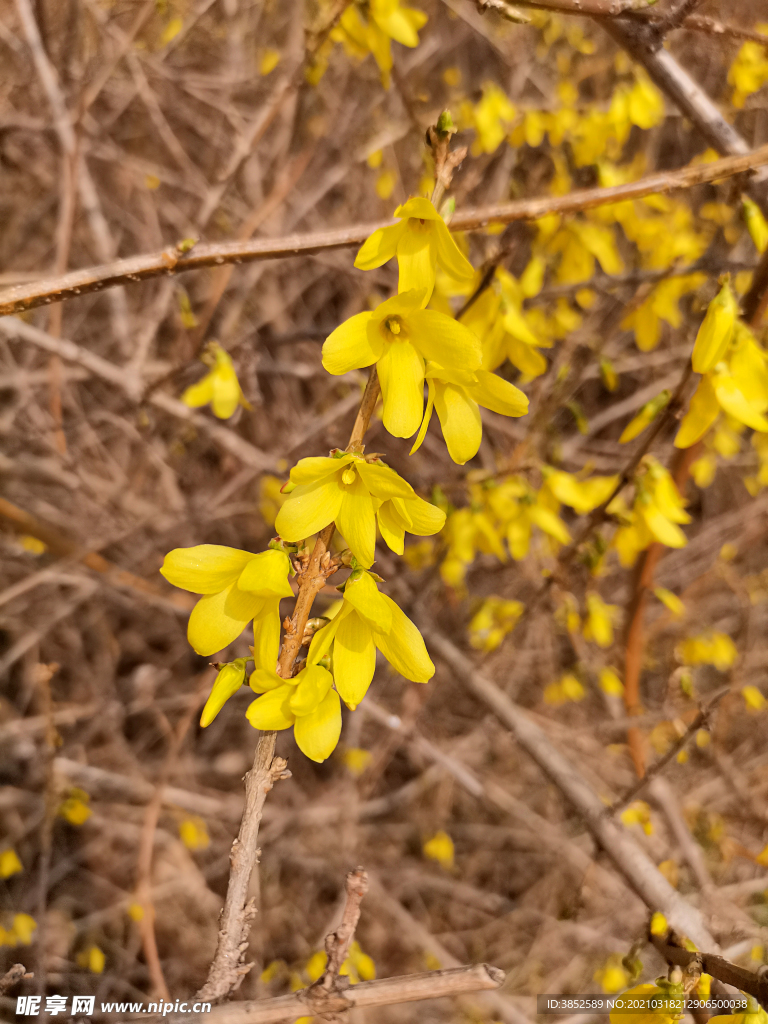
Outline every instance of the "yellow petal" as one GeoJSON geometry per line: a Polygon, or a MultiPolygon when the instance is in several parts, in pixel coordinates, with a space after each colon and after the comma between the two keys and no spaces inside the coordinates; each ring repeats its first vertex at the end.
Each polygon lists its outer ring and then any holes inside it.
{"type": "Polygon", "coordinates": [[[692,355],[693,370],[698,373],[706,373],[712,369],[725,353],[732,339],[739,310],[738,305],[728,282],[726,282],[716,297],[710,302],[704,319],[698,332],[692,355]]]}
{"type": "Polygon", "coordinates": [[[333,683],[333,678],[327,669],[318,665],[310,665],[303,669],[295,678],[296,686],[289,702],[291,711],[297,716],[301,716],[309,714],[316,709],[325,697],[333,683]]]}
{"type": "Polygon", "coordinates": [[[295,718],[290,708],[290,699],[294,692],[295,686],[288,684],[284,684],[267,692],[262,696],[252,702],[246,712],[246,716],[253,727],[259,729],[267,731],[285,729],[294,724],[295,718]]]}
{"type": "Polygon", "coordinates": [[[442,218],[434,221],[434,229],[438,262],[443,270],[451,277],[459,281],[472,279],[475,272],[474,268],[461,251],[442,218]]]}
{"type": "Polygon", "coordinates": [[[430,536],[439,532],[445,524],[446,516],[443,510],[419,497],[415,496],[404,502],[411,524],[408,528],[409,533],[420,536],[430,536]]]}
{"type": "MultiPolygon", "coordinates": [[[[359,251],[353,265],[358,269],[367,270],[378,268],[395,256],[398,242],[405,229],[405,222],[378,229],[368,238],[359,251]]],[[[399,216],[397,210],[395,215],[399,216]]]]}
{"type": "Polygon", "coordinates": [[[237,582],[239,589],[261,596],[270,596],[291,597],[293,592],[288,579],[290,563],[287,555],[281,551],[270,549],[254,556],[247,564],[240,575],[237,582]]]}
{"type": "Polygon", "coordinates": [[[265,598],[263,605],[253,623],[254,639],[253,649],[255,662],[257,666],[272,670],[277,662],[280,646],[280,628],[281,624],[279,604],[279,598],[265,598]]]}
{"type": "Polygon", "coordinates": [[[241,401],[242,393],[231,359],[227,356],[228,363],[218,364],[212,374],[213,392],[211,403],[213,411],[217,418],[227,419],[233,415],[241,401]]]}
{"type": "Polygon", "coordinates": [[[436,383],[435,408],[439,417],[445,441],[451,459],[458,464],[463,465],[478,453],[482,437],[482,423],[477,403],[469,397],[464,389],[437,381],[436,383]]]}
{"type": "Polygon", "coordinates": [[[761,432],[768,432],[768,420],[752,406],[730,376],[723,374],[715,374],[713,381],[714,389],[718,404],[731,416],[738,421],[761,432]]]}
{"type": "Polygon", "coordinates": [[[335,517],[337,527],[360,564],[368,568],[374,562],[376,530],[373,502],[364,481],[355,473],[354,483],[344,487],[343,497],[339,511],[335,517]]]}
{"type": "Polygon", "coordinates": [[[355,460],[352,454],[344,454],[340,458],[330,457],[309,457],[301,459],[290,471],[290,479],[293,484],[300,485],[318,483],[331,475],[338,473],[341,469],[355,460]]]}
{"type": "Polygon", "coordinates": [[[374,629],[378,631],[389,632],[392,625],[392,613],[387,600],[379,591],[371,576],[366,572],[361,572],[358,578],[349,577],[344,592],[344,602],[349,604],[374,629]]]}
{"type": "Polygon", "coordinates": [[[294,490],[278,512],[275,523],[275,528],[280,536],[289,542],[302,540],[318,532],[336,519],[343,499],[343,493],[337,479],[333,477],[314,485],[301,485],[294,490]]]}
{"type": "Polygon", "coordinates": [[[339,626],[334,643],[333,656],[333,668],[336,687],[344,702],[353,709],[360,703],[372,681],[375,669],[376,655],[372,629],[358,614],[348,615],[339,626]]]}
{"type": "Polygon", "coordinates": [[[507,540],[512,558],[518,561],[524,560],[529,550],[531,534],[531,521],[526,515],[522,515],[511,521],[507,529],[507,540]]]}
{"type": "Polygon", "coordinates": [[[401,236],[397,248],[399,275],[398,289],[401,293],[413,289],[420,289],[425,291],[424,305],[428,300],[434,287],[437,258],[436,242],[431,229],[421,230],[412,228],[409,219],[406,229],[401,236]]]}
{"type": "Polygon", "coordinates": [[[424,197],[412,197],[403,204],[397,207],[393,216],[400,218],[415,218],[420,220],[435,221],[441,219],[440,215],[430,200],[424,197]]]}
{"type": "Polygon", "coordinates": [[[388,547],[398,555],[403,555],[404,549],[404,540],[405,528],[400,518],[395,511],[392,501],[385,501],[376,512],[378,526],[382,536],[388,547]]]}
{"type": "Polygon", "coordinates": [[[421,634],[417,628],[392,599],[384,595],[380,595],[390,609],[392,622],[389,633],[375,632],[373,641],[394,668],[407,679],[416,682],[427,682],[434,674],[435,668],[428,654],[421,634]]]}
{"type": "Polygon", "coordinates": [[[382,338],[380,345],[376,344],[376,335],[368,330],[372,316],[372,312],[364,312],[352,316],[333,331],[328,337],[323,345],[322,356],[323,367],[330,373],[336,375],[344,374],[352,370],[369,366],[379,358],[384,343],[382,338]]]}
{"type": "Polygon", "coordinates": [[[207,544],[186,548],[176,548],[166,555],[160,573],[174,586],[199,594],[216,594],[237,580],[247,563],[256,557],[254,553],[224,546],[207,544]]]}
{"type": "Polygon", "coordinates": [[[654,539],[667,546],[677,548],[685,546],[687,542],[685,535],[678,526],[666,518],[652,503],[640,509],[642,516],[654,539]]]}
{"type": "Polygon", "coordinates": [[[543,531],[561,543],[566,544],[571,540],[569,531],[561,519],[552,511],[539,505],[532,505],[526,510],[531,521],[543,531]]]}
{"type": "Polygon", "coordinates": [[[528,411],[529,401],[526,395],[514,385],[495,374],[480,369],[475,371],[478,384],[467,387],[468,394],[480,405],[502,415],[517,417],[525,415],[528,411]]]}
{"type": "Polygon", "coordinates": [[[199,381],[186,389],[181,396],[181,402],[191,408],[197,408],[209,404],[213,398],[214,388],[213,373],[212,371],[207,374],[199,381]]]}
{"type": "Polygon", "coordinates": [[[23,871],[23,866],[18,856],[13,848],[8,848],[0,852],[0,878],[5,879],[23,871]]]}
{"type": "Polygon", "coordinates": [[[316,762],[323,762],[336,747],[340,736],[342,723],[340,700],[337,692],[331,689],[323,700],[313,712],[305,716],[297,717],[294,728],[296,743],[305,755],[316,762]]]}
{"type": "Polygon", "coordinates": [[[204,708],[200,721],[201,727],[207,727],[214,719],[224,705],[242,686],[245,680],[246,661],[243,657],[223,666],[218,673],[214,682],[213,688],[204,708]]]}
{"type": "Polygon", "coordinates": [[[195,651],[202,656],[210,656],[224,649],[238,637],[262,606],[264,599],[238,590],[235,583],[219,593],[203,597],[197,603],[190,616],[188,627],[188,640],[195,651]]]}
{"type": "Polygon", "coordinates": [[[387,344],[383,355],[377,364],[383,399],[383,420],[385,428],[396,437],[409,437],[417,431],[422,420],[424,365],[420,355],[409,341],[394,341],[387,344]]]}
{"type": "Polygon", "coordinates": [[[679,430],[674,441],[675,447],[682,449],[689,448],[704,436],[717,418],[720,409],[713,384],[709,375],[705,375],[701,379],[696,391],[692,397],[688,411],[683,419],[679,430]]]}
{"type": "Polygon", "coordinates": [[[413,488],[391,468],[383,465],[361,461],[356,464],[358,471],[370,493],[382,501],[395,497],[410,498],[414,496],[413,488]]]}
{"type": "Polygon", "coordinates": [[[413,454],[419,449],[422,444],[428,428],[434,406],[435,392],[435,381],[431,377],[427,379],[428,387],[428,397],[427,404],[418,434],[409,454],[413,454]]]}
{"type": "Polygon", "coordinates": [[[413,343],[425,358],[446,367],[459,367],[465,370],[478,370],[482,364],[482,350],[480,342],[476,335],[463,324],[442,313],[428,309],[420,309],[409,314],[407,321],[413,343]]]}

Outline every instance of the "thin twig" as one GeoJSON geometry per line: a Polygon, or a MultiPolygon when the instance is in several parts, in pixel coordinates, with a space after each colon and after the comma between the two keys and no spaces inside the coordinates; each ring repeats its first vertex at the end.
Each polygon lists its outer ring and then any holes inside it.
{"type": "Polygon", "coordinates": [[[662,937],[651,936],[651,940],[656,949],[668,963],[686,968],[697,957],[701,958],[703,971],[727,985],[733,986],[743,992],[755,997],[764,1007],[768,1008],[768,972],[764,967],[756,973],[749,971],[734,964],[721,956],[711,953],[698,953],[667,943],[662,937]]]}
{"type": "MultiPolygon", "coordinates": [[[[14,286],[0,293],[0,317],[118,285],[213,266],[311,254],[330,249],[345,248],[361,244],[374,231],[391,223],[386,221],[308,234],[299,234],[278,239],[261,239],[197,245],[187,253],[181,253],[175,247],[73,272],[63,276],[14,286]]],[[[650,175],[631,183],[611,187],[576,190],[564,196],[547,196],[459,211],[451,219],[451,229],[458,231],[480,229],[491,223],[508,223],[518,220],[535,220],[552,213],[575,213],[611,203],[664,193],[746,173],[768,165],[768,145],[756,150],[710,163],[688,166],[677,170],[650,175]]]]}
{"type": "Polygon", "coordinates": [[[27,972],[27,968],[21,964],[15,964],[0,977],[0,995],[2,995],[10,989],[21,980],[27,980],[32,978],[33,974],[27,972]]]}
{"type": "Polygon", "coordinates": [[[325,948],[328,959],[323,974],[308,990],[306,1000],[312,1006],[316,1013],[335,1013],[338,998],[349,986],[349,976],[341,977],[340,971],[348,954],[360,916],[362,900],[369,889],[368,875],[363,868],[359,867],[346,874],[346,897],[341,921],[338,928],[326,937],[325,948]]]}

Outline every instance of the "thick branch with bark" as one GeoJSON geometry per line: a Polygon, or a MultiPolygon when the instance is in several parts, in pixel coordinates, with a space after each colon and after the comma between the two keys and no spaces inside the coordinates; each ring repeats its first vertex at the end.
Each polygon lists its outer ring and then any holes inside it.
{"type": "MultiPolygon", "coordinates": [[[[392,222],[388,221],[356,225],[330,231],[294,235],[276,239],[261,239],[196,245],[187,253],[178,248],[121,259],[113,263],[71,272],[65,275],[15,286],[0,292],[0,317],[124,284],[209,267],[312,254],[323,251],[360,245],[374,231],[392,222]]],[[[768,165],[768,145],[752,152],[735,149],[738,154],[707,164],[687,166],[674,171],[656,173],[619,186],[576,190],[564,196],[546,196],[458,211],[451,218],[451,229],[458,231],[469,231],[485,227],[490,223],[510,223],[517,220],[535,220],[552,213],[571,214],[611,203],[665,193],[751,172],[768,165]]]]}

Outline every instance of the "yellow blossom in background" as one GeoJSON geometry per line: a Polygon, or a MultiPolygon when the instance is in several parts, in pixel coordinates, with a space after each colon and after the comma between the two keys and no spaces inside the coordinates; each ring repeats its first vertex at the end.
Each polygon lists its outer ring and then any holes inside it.
{"type": "Polygon", "coordinates": [[[85,823],[91,815],[92,812],[89,806],[90,798],[88,793],[78,788],[74,788],[69,791],[69,795],[62,803],[59,808],[59,814],[71,824],[79,826],[85,823]]]}
{"type": "Polygon", "coordinates": [[[393,192],[398,179],[397,173],[391,169],[383,169],[376,178],[375,189],[378,196],[383,200],[388,199],[393,192]]]}
{"type": "Polygon", "coordinates": [[[620,991],[625,988],[629,981],[629,974],[622,964],[620,956],[615,955],[610,957],[608,961],[604,967],[595,972],[593,978],[600,984],[602,991],[608,994],[612,994],[620,991]]]}
{"type": "Polygon", "coordinates": [[[724,671],[731,667],[739,656],[734,641],[727,635],[719,631],[688,638],[678,645],[676,651],[681,661],[687,665],[711,664],[720,671],[724,671]]]}
{"type": "Polygon", "coordinates": [[[259,512],[267,525],[272,527],[280,508],[288,498],[287,494],[283,493],[282,489],[284,481],[270,474],[264,474],[259,481],[259,512]]]}
{"type": "Polygon", "coordinates": [[[434,674],[434,666],[427,653],[423,639],[417,628],[392,599],[380,593],[370,573],[358,569],[353,572],[345,583],[342,607],[329,624],[315,633],[309,649],[308,665],[313,666],[331,652],[335,684],[340,696],[349,707],[355,708],[364,697],[373,678],[377,648],[397,672],[414,682],[427,682],[434,674]]]}
{"type": "Polygon", "coordinates": [[[383,537],[392,549],[402,554],[405,531],[422,536],[438,533],[446,520],[443,511],[418,497],[409,483],[378,459],[369,461],[360,454],[338,451],[330,457],[311,457],[300,460],[290,473],[291,490],[288,499],[277,515],[275,527],[283,539],[292,542],[304,540],[334,522],[357,560],[364,567],[370,567],[374,561],[377,519],[383,537]]]}
{"type": "Polygon", "coordinates": [[[742,199],[742,214],[751,238],[758,252],[762,254],[768,246],[768,225],[758,204],[745,195],[742,199]]]}
{"type": "Polygon", "coordinates": [[[205,849],[210,845],[210,839],[205,821],[197,815],[180,821],[179,828],[179,835],[182,842],[186,848],[192,851],[197,851],[205,849]]]}
{"type": "Polygon", "coordinates": [[[384,426],[396,437],[409,437],[416,433],[423,419],[424,399],[425,360],[431,360],[442,366],[457,366],[472,372],[481,367],[480,343],[474,334],[463,325],[446,315],[430,309],[422,309],[425,291],[410,290],[385,301],[372,312],[356,314],[330,334],[323,346],[323,366],[329,373],[338,375],[376,363],[382,393],[384,426]]]}
{"type": "Polygon", "coordinates": [[[436,271],[438,266],[452,279],[467,281],[473,278],[475,271],[458,246],[441,216],[427,198],[412,198],[395,209],[394,215],[401,223],[379,229],[369,237],[358,252],[354,265],[359,269],[366,270],[375,269],[397,256],[399,269],[398,291],[424,290],[420,305],[426,305],[435,285],[436,271]]]}
{"type": "Polygon", "coordinates": [[[362,981],[368,981],[376,979],[376,968],[373,959],[363,951],[358,941],[353,940],[349,948],[348,956],[342,965],[339,974],[349,976],[351,984],[356,984],[362,981]]]}
{"type": "Polygon", "coordinates": [[[685,606],[682,600],[670,590],[662,587],[656,587],[653,594],[660,600],[676,619],[680,617],[685,613],[685,606]]]}
{"type": "MultiPolygon", "coordinates": [[[[742,45],[728,73],[728,83],[733,87],[732,102],[736,108],[742,108],[747,98],[762,88],[768,81],[768,53],[763,45],[755,41],[749,40],[742,45]]],[[[768,25],[758,25],[757,29],[763,33],[768,32],[768,25]]]]}
{"type": "Polygon", "coordinates": [[[742,694],[746,706],[749,711],[758,712],[763,711],[768,703],[760,690],[755,685],[749,685],[742,688],[742,694]]]}
{"type": "Polygon", "coordinates": [[[290,565],[288,557],[283,551],[269,550],[258,554],[219,545],[200,545],[188,548],[177,548],[166,555],[160,572],[173,586],[202,595],[190,615],[188,626],[188,640],[198,654],[209,656],[225,648],[241,634],[250,620],[254,619],[254,650],[257,663],[272,668],[278,657],[280,626],[279,603],[281,598],[293,596],[288,579],[290,565]]]}
{"type": "Polygon", "coordinates": [[[652,915],[650,925],[650,934],[657,936],[661,936],[666,934],[669,926],[666,918],[663,913],[657,911],[652,915]]]}
{"type": "Polygon", "coordinates": [[[627,443],[641,434],[653,421],[669,402],[671,395],[669,391],[665,390],[643,405],[639,413],[627,424],[619,438],[619,443],[627,443]]]}
{"type": "Polygon", "coordinates": [[[173,17],[168,21],[163,30],[160,37],[159,44],[161,48],[166,46],[179,35],[183,27],[183,20],[179,17],[173,17]]]}
{"type": "Polygon", "coordinates": [[[454,867],[454,845],[450,836],[445,832],[441,830],[423,844],[423,852],[426,857],[435,861],[441,865],[444,869],[449,870],[454,867]]]}
{"type": "Polygon", "coordinates": [[[556,500],[571,507],[579,515],[584,515],[601,505],[611,496],[619,481],[619,476],[594,476],[583,480],[563,471],[553,470],[546,466],[541,468],[544,478],[544,489],[550,492],[556,500]]]}
{"type": "Polygon", "coordinates": [[[47,545],[41,540],[32,536],[24,534],[19,537],[19,544],[24,551],[36,555],[44,554],[47,550],[47,545]]]}
{"type": "Polygon", "coordinates": [[[680,299],[686,294],[697,289],[707,278],[699,273],[673,277],[663,281],[654,288],[649,297],[626,317],[621,326],[626,329],[634,329],[636,344],[640,350],[646,352],[655,349],[661,339],[661,323],[665,322],[675,329],[681,326],[683,317],[678,304],[680,299]]]}
{"type": "Polygon", "coordinates": [[[185,390],[181,397],[183,403],[193,409],[210,404],[216,418],[229,419],[240,405],[248,409],[252,408],[243,395],[230,355],[216,342],[211,342],[200,360],[210,367],[210,371],[198,382],[185,390]]]}
{"type": "Polygon", "coordinates": [[[635,482],[637,490],[634,505],[631,511],[627,511],[619,499],[615,499],[609,507],[609,512],[616,514],[621,523],[614,536],[612,543],[617,551],[622,566],[627,567],[633,565],[638,553],[655,541],[674,548],[683,547],[688,542],[679,525],[691,522],[690,517],[684,509],[685,503],[668,471],[654,458],[646,455],[642,469],[635,482]]]}
{"type": "Polygon", "coordinates": [[[714,1024],[768,1024],[768,1014],[764,1008],[758,1004],[757,1000],[752,997],[748,997],[748,1010],[730,1015],[729,1014],[710,1017],[710,1021],[714,1022],[714,1024]]]}
{"type": "Polygon", "coordinates": [[[23,865],[16,852],[13,848],[6,848],[0,852],[0,879],[6,879],[14,875],[23,871],[23,865]]]}
{"type": "Polygon", "coordinates": [[[280,61],[281,57],[280,51],[273,48],[267,48],[262,55],[259,64],[259,73],[263,76],[269,75],[277,66],[280,61]]]}
{"type": "Polygon", "coordinates": [[[399,0],[369,0],[364,4],[353,2],[344,10],[338,24],[331,32],[331,39],[342,43],[347,53],[359,59],[364,58],[368,53],[372,54],[379,68],[383,87],[389,88],[391,71],[393,63],[391,44],[393,40],[411,48],[418,46],[418,31],[427,22],[427,16],[419,10],[402,5],[399,0]]]}
{"type": "Polygon", "coordinates": [[[493,596],[484,600],[480,608],[475,614],[469,624],[470,643],[474,648],[488,653],[496,649],[507,635],[513,630],[524,610],[524,606],[520,601],[506,600],[493,596]]]}
{"type": "Polygon", "coordinates": [[[610,1024],[662,1024],[670,1024],[681,1019],[684,1014],[685,996],[682,984],[673,984],[663,977],[657,979],[655,983],[647,983],[636,986],[623,993],[622,998],[630,1003],[642,999],[659,1001],[659,1005],[630,1011],[624,1010],[613,1010],[609,1015],[610,1024]],[[675,1008],[678,1003],[679,1009],[675,1008]]]}
{"type": "Polygon", "coordinates": [[[575,675],[568,673],[561,677],[559,681],[548,684],[543,693],[543,701],[552,706],[559,706],[568,702],[580,702],[585,696],[584,687],[575,675]]]}
{"type": "Polygon", "coordinates": [[[756,858],[756,862],[762,867],[768,867],[768,846],[767,844],[756,858]]]}
{"type": "Polygon", "coordinates": [[[583,632],[585,639],[593,641],[602,648],[608,648],[613,642],[613,624],[618,612],[618,606],[606,604],[599,595],[593,592],[587,594],[586,599],[588,613],[583,632]]]}
{"type": "Polygon", "coordinates": [[[359,748],[348,748],[342,753],[342,758],[347,768],[353,777],[357,778],[361,776],[372,762],[373,756],[370,751],[359,748]]]}
{"type": "Polygon", "coordinates": [[[5,944],[13,946],[17,945],[28,946],[32,944],[34,932],[37,930],[37,924],[33,917],[25,913],[18,913],[13,916],[11,929],[6,932],[5,944]]]}
{"type": "Polygon", "coordinates": [[[86,949],[77,954],[77,962],[79,966],[86,969],[92,973],[102,974],[105,966],[106,959],[102,950],[97,945],[91,945],[86,949]]]}
{"type": "Polygon", "coordinates": [[[139,923],[144,919],[145,913],[143,905],[137,901],[133,901],[128,906],[127,911],[128,915],[134,922],[139,923]]]}
{"type": "Polygon", "coordinates": [[[679,879],[679,869],[677,863],[673,860],[669,859],[660,863],[658,866],[659,871],[675,889],[678,885],[679,879]]]}
{"type": "Polygon", "coordinates": [[[472,155],[477,156],[483,153],[493,153],[504,140],[517,114],[515,106],[511,103],[506,94],[499,86],[492,82],[488,82],[483,87],[482,97],[472,110],[471,119],[476,131],[476,138],[472,145],[472,155]]]}
{"type": "Polygon", "coordinates": [[[599,685],[603,692],[611,696],[623,696],[624,690],[624,686],[619,676],[614,669],[606,667],[600,671],[599,678],[599,685]]]}
{"type": "Polygon", "coordinates": [[[649,805],[643,801],[635,801],[628,806],[620,815],[622,823],[628,826],[638,825],[642,828],[646,835],[651,835],[653,831],[649,805]]]}

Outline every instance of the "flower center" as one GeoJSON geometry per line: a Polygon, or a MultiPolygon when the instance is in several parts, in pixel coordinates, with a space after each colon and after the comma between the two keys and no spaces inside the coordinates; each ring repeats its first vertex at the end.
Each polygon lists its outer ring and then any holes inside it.
{"type": "Polygon", "coordinates": [[[346,467],[342,474],[342,482],[346,485],[350,485],[354,483],[356,476],[356,471],[354,467],[350,465],[346,467]]]}
{"type": "Polygon", "coordinates": [[[390,316],[385,319],[384,324],[385,331],[396,337],[400,335],[402,331],[402,324],[400,318],[397,316],[390,316]]]}

